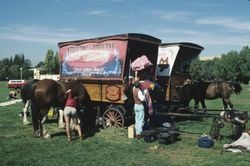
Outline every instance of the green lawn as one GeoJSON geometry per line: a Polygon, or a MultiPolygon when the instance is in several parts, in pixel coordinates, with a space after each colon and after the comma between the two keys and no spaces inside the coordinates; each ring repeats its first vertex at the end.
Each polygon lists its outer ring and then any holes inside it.
{"type": "MultiPolygon", "coordinates": [[[[160,144],[156,141],[152,143],[147,143],[142,140],[131,139],[127,138],[127,128],[116,128],[102,129],[93,136],[85,139],[81,144],[77,138],[71,144],[67,143],[67,138],[64,130],[57,128],[57,124],[51,119],[46,126],[52,135],[52,139],[48,140],[45,139],[33,138],[31,125],[26,126],[22,124],[21,118],[17,115],[22,109],[22,102],[10,106],[0,107],[0,165],[61,165],[98,165],[102,166],[119,165],[158,165],[213,165],[217,166],[222,165],[249,165],[250,161],[249,153],[244,153],[236,154],[229,152],[221,153],[223,144],[233,142],[228,137],[220,141],[216,141],[214,147],[207,149],[197,147],[197,138],[203,133],[207,133],[211,126],[212,118],[207,118],[196,120],[183,120],[176,123],[181,131],[180,140],[174,143],[167,145],[160,144]],[[151,148],[155,145],[159,146],[158,149],[151,148]]],[[[235,108],[241,111],[248,111],[250,95],[248,91],[249,86],[244,86],[244,90],[241,95],[233,95],[232,98],[235,108]]],[[[6,87],[6,82],[0,82],[0,102],[5,102],[9,91],[6,87]]],[[[221,109],[222,105],[220,100],[207,101],[207,108],[221,109]]],[[[229,136],[231,132],[228,125],[222,129],[223,136],[229,136]]],[[[249,124],[247,128],[249,129],[249,124]]]]}

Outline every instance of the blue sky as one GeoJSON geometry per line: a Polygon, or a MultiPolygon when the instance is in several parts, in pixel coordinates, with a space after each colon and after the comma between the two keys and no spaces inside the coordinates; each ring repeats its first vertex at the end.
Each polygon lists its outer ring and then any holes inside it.
{"type": "Polygon", "coordinates": [[[34,67],[39,61],[44,61],[47,50],[51,48],[55,51],[58,51],[58,42],[91,38],[126,33],[142,33],[154,36],[162,40],[162,42],[192,42],[200,45],[205,48],[201,55],[204,56],[214,56],[226,53],[232,50],[239,51],[246,45],[250,46],[250,0],[7,0],[1,2],[0,9],[0,59],[9,57],[19,53],[23,53],[26,59],[30,59],[34,67]]]}

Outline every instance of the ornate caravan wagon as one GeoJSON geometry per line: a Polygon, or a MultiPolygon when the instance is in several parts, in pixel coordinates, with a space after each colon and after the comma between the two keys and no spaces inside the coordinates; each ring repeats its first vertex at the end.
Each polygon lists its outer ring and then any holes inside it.
{"type": "Polygon", "coordinates": [[[157,108],[165,108],[162,110],[157,111],[164,112],[177,112],[183,110],[183,108],[188,107],[187,103],[183,103],[180,97],[178,92],[177,94],[177,87],[182,86],[186,80],[191,79],[189,74],[188,69],[192,61],[196,59],[204,48],[198,45],[193,43],[182,42],[180,43],[165,43],[160,45],[159,48],[157,63],[156,70],[156,76],[157,82],[161,87],[163,92],[161,97],[163,102],[159,103],[158,101],[154,101],[161,106],[157,108]]]}
{"type": "Polygon", "coordinates": [[[197,45],[190,43],[183,43],[161,44],[161,40],[150,35],[129,33],[130,34],[123,34],[98,38],[84,40],[72,41],[58,43],[59,49],[61,67],[60,76],[61,79],[80,79],[84,84],[98,113],[98,119],[101,120],[103,126],[108,127],[113,126],[120,127],[124,126],[126,118],[133,117],[133,101],[132,97],[127,90],[130,85],[129,80],[130,76],[136,76],[137,72],[131,71],[131,63],[143,55],[153,64],[138,73],[138,74],[147,73],[156,84],[160,85],[160,92],[157,98],[155,98],[154,102],[160,105],[164,105],[164,110],[159,110],[167,112],[172,101],[176,101],[178,97],[175,92],[174,87],[182,84],[187,77],[186,69],[192,60],[197,57],[203,48],[197,45]]]}
{"type": "Polygon", "coordinates": [[[124,125],[126,117],[131,116],[133,112],[131,108],[132,108],[128,101],[132,98],[126,99],[124,92],[126,79],[128,79],[131,71],[130,68],[130,63],[138,57],[142,55],[147,55],[148,59],[153,63],[156,64],[158,50],[161,40],[151,36],[142,34],[133,34],[124,34],[91,39],[74,41],[64,42],[59,43],[61,68],[60,75],[62,79],[81,79],[83,82],[90,95],[91,99],[95,104],[99,117],[101,117],[104,127],[109,126],[113,126],[120,127],[124,125]]]}

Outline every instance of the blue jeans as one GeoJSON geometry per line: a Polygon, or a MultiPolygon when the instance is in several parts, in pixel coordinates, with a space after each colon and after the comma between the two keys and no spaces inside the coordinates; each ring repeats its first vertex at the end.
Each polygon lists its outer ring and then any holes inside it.
{"type": "Polygon", "coordinates": [[[143,104],[136,104],[134,105],[135,117],[135,127],[136,135],[141,135],[143,129],[144,121],[144,117],[145,113],[144,112],[144,108],[143,104]]]}

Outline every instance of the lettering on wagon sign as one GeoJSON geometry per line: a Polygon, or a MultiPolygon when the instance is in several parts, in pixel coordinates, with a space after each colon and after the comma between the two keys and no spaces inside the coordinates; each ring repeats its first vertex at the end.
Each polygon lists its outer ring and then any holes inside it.
{"type": "Polygon", "coordinates": [[[121,92],[121,88],[117,86],[111,85],[112,86],[107,86],[106,89],[106,99],[112,101],[116,101],[120,100],[121,92]]]}

